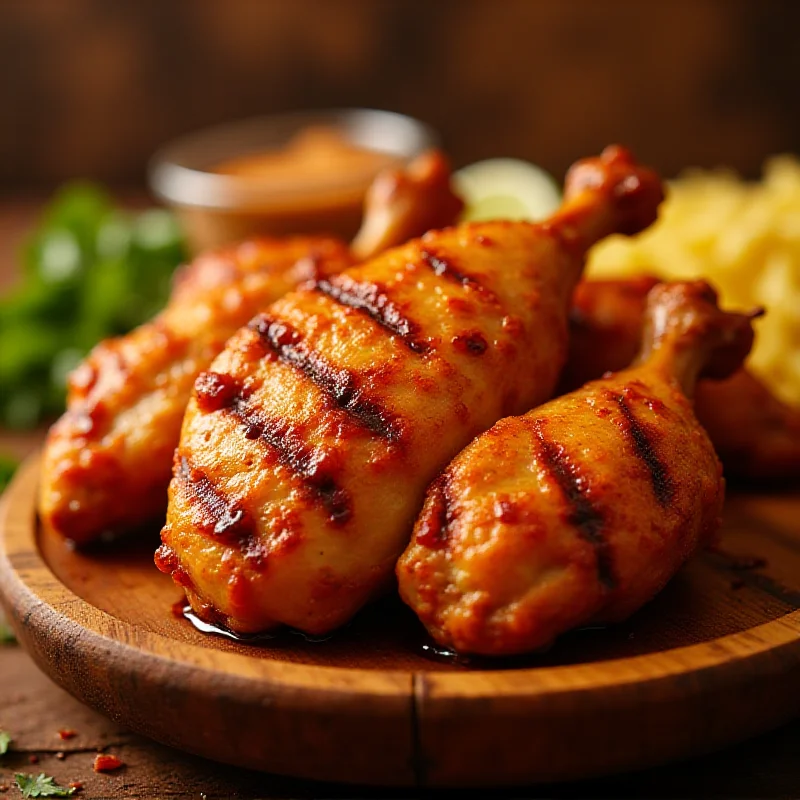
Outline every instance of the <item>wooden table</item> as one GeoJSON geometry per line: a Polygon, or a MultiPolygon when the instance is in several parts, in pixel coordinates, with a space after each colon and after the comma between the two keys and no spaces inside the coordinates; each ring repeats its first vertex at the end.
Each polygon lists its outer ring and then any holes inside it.
{"type": "MultiPolygon", "coordinates": [[[[17,646],[0,646],[0,726],[15,733],[15,751],[0,761],[0,784],[11,783],[15,771],[44,771],[64,785],[76,780],[84,782],[83,798],[235,798],[402,797],[415,796],[411,790],[386,790],[316,784],[226,767],[168,749],[130,733],[77,702],[43,676],[17,646]],[[91,771],[97,747],[118,755],[127,765],[114,774],[102,775],[91,771]],[[59,739],[58,730],[72,728],[79,734],[66,742],[59,739]]],[[[624,798],[643,797],[675,797],[780,798],[800,796],[800,722],[716,755],[678,765],[587,783],[517,789],[511,792],[492,792],[490,796],[567,798],[584,797],[624,798]]],[[[464,797],[465,791],[437,793],[444,797],[464,797]]],[[[15,788],[11,788],[8,797],[20,796],[15,788]]],[[[490,795],[485,791],[475,793],[476,798],[490,795]]]]}
{"type": "MultiPolygon", "coordinates": [[[[13,772],[46,772],[64,786],[77,780],[83,783],[82,798],[219,798],[414,797],[413,791],[315,784],[223,766],[175,751],[139,737],[78,703],[44,676],[17,645],[0,645],[0,727],[14,736],[13,751],[0,759],[0,795],[20,796],[13,784],[13,772]],[[98,748],[117,755],[127,766],[111,774],[94,774],[92,764],[98,748]],[[68,728],[77,732],[76,737],[63,741],[57,732],[68,728]]],[[[589,782],[524,788],[505,792],[492,792],[491,796],[568,798],[575,797],[800,797],[800,721],[777,731],[718,754],[678,765],[589,782]]],[[[0,287],[12,280],[15,248],[39,207],[35,201],[23,203],[0,203],[0,287]]],[[[21,456],[36,447],[42,434],[20,435],[0,432],[0,450],[9,450],[21,456]]],[[[437,792],[441,796],[462,797],[471,793],[463,791],[437,792]]],[[[489,796],[484,790],[474,796],[489,796]]]]}

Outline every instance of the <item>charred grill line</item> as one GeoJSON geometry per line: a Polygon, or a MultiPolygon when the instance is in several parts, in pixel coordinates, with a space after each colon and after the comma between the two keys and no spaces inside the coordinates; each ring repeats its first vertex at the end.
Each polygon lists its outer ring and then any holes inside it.
{"type": "Polygon", "coordinates": [[[325,454],[310,447],[293,432],[285,421],[270,419],[247,406],[246,401],[240,398],[228,407],[227,412],[235,418],[244,426],[246,438],[253,441],[260,441],[268,445],[277,456],[278,461],[299,477],[312,496],[319,499],[334,523],[343,524],[349,519],[352,513],[352,505],[350,495],[342,488],[338,487],[333,477],[323,469],[325,454]]]}
{"type": "Polygon", "coordinates": [[[604,536],[605,519],[601,511],[587,495],[587,481],[571,461],[563,447],[547,439],[540,420],[536,419],[533,425],[534,434],[539,443],[541,455],[545,465],[555,479],[570,509],[568,520],[577,530],[580,536],[595,549],[598,578],[601,584],[608,589],[616,587],[611,546],[604,536]]]}
{"type": "Polygon", "coordinates": [[[662,506],[668,506],[674,497],[674,485],[667,467],[660,459],[647,433],[646,426],[639,422],[625,399],[623,395],[614,395],[613,399],[619,408],[625,421],[617,427],[631,440],[635,453],[646,466],[650,474],[655,497],[662,506]]]}
{"type": "Polygon", "coordinates": [[[425,513],[421,516],[418,530],[416,534],[416,541],[424,546],[437,549],[446,545],[452,516],[450,501],[447,490],[447,474],[441,474],[430,486],[428,494],[428,502],[426,506],[425,513]]]}
{"type": "Polygon", "coordinates": [[[355,374],[345,369],[336,369],[326,362],[316,353],[310,350],[298,332],[289,325],[262,314],[250,323],[250,327],[255,331],[278,359],[296,368],[322,390],[336,406],[346,412],[363,427],[372,433],[390,442],[396,442],[401,438],[402,430],[386,409],[376,402],[363,397],[355,374]]]}
{"type": "Polygon", "coordinates": [[[437,275],[475,290],[493,302],[497,300],[496,296],[479,281],[477,277],[464,272],[456,267],[450,259],[440,254],[424,248],[420,253],[420,260],[437,275]]]}
{"type": "Polygon", "coordinates": [[[222,409],[232,401],[241,391],[240,383],[232,376],[211,371],[204,371],[199,374],[194,383],[194,391],[197,404],[201,411],[208,413],[222,409]]]}
{"type": "Polygon", "coordinates": [[[426,353],[430,348],[430,344],[418,338],[420,328],[418,324],[404,315],[386,293],[385,289],[376,283],[356,281],[346,277],[342,277],[337,280],[319,280],[315,282],[314,289],[337,303],[364,313],[385,329],[398,336],[409,349],[418,354],[426,353]]]}
{"type": "Polygon", "coordinates": [[[181,456],[177,472],[177,476],[184,491],[189,494],[190,500],[194,500],[196,509],[200,518],[200,527],[211,532],[215,536],[225,540],[237,540],[253,536],[253,527],[252,520],[244,509],[233,504],[223,491],[200,469],[192,466],[187,457],[181,456]]]}

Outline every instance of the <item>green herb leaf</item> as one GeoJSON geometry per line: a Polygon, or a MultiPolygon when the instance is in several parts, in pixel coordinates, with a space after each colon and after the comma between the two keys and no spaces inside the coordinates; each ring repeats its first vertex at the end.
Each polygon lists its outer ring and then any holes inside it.
{"type": "Polygon", "coordinates": [[[37,776],[26,774],[16,773],[15,778],[16,782],[24,798],[53,797],[68,797],[74,795],[75,789],[62,787],[55,783],[54,779],[42,773],[37,776]]]}
{"type": "Polygon", "coordinates": [[[16,460],[2,454],[0,454],[0,493],[3,491],[10,481],[18,465],[16,460]]]}
{"type": "Polygon", "coordinates": [[[0,299],[0,387],[0,424],[15,428],[30,428],[62,412],[65,396],[65,374],[101,339],[123,334],[153,316],[167,301],[172,270],[185,259],[186,250],[177,221],[171,212],[159,208],[133,214],[116,210],[109,195],[98,186],[81,183],[67,185],[57,192],[23,249],[23,279],[20,285],[0,299]]]}
{"type": "Polygon", "coordinates": [[[8,752],[9,746],[12,740],[11,736],[7,731],[0,730],[0,756],[4,755],[8,752]]]}

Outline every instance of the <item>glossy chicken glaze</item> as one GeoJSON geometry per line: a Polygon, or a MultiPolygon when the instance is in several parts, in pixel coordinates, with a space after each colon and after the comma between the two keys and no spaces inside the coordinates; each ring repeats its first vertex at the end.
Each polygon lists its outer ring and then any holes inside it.
{"type": "Polygon", "coordinates": [[[81,544],[111,530],[130,528],[164,512],[174,450],[178,440],[181,422],[196,377],[222,349],[227,339],[261,309],[303,281],[331,275],[354,263],[346,244],[325,237],[303,237],[284,240],[259,239],[200,256],[177,275],[169,306],[156,318],[125,336],[100,343],[70,377],[66,413],[52,426],[44,452],[39,509],[42,522],[81,544]]]}
{"type": "Polygon", "coordinates": [[[469,445],[431,486],[411,544],[396,566],[400,592],[438,642],[462,652],[499,655],[527,652],[549,644],[560,634],[579,625],[622,621],[657,593],[700,543],[709,541],[717,528],[725,491],[719,461],[687,398],[701,368],[725,375],[738,367],[753,341],[749,317],[719,312],[712,291],[703,283],[656,287],[649,298],[653,331],[645,336],[646,360],[640,365],[597,381],[521,416],[503,419],[469,445]]]}
{"type": "MultiPolygon", "coordinates": [[[[722,462],[727,477],[748,480],[797,480],[800,476],[800,409],[791,407],[778,400],[761,381],[744,367],[724,381],[701,381],[696,390],[695,413],[708,433],[722,462]]],[[[582,281],[576,289],[570,319],[570,353],[560,384],[561,390],[570,391],[611,371],[622,369],[632,361],[640,346],[647,293],[659,282],[656,278],[642,277],[624,280],[582,281]]]]}
{"type": "Polygon", "coordinates": [[[628,152],[610,147],[602,157],[579,163],[569,174],[565,207],[542,225],[505,222],[466,225],[434,232],[367,263],[285,297],[239,332],[198,382],[184,422],[157,564],[183,586],[196,613],[243,633],[287,624],[311,634],[323,634],[346,622],[365,602],[386,589],[431,479],[472,438],[502,416],[529,408],[550,396],[566,356],[566,320],[571,292],[581,273],[586,249],[611,232],[635,232],[653,221],[662,195],[657,177],[635,165],[628,152]]]}
{"type": "Polygon", "coordinates": [[[40,507],[42,521],[80,544],[106,533],[128,529],[165,513],[167,492],[182,419],[196,377],[222,349],[228,338],[262,309],[304,281],[329,277],[350,265],[430,229],[453,222],[463,206],[450,187],[450,166],[442,153],[434,150],[424,153],[403,168],[391,168],[378,176],[366,199],[363,226],[350,251],[340,241],[325,237],[258,239],[201,256],[179,274],[168,308],[154,320],[121,338],[101,343],[71,377],[66,413],[51,430],[44,454],[40,507]]]}

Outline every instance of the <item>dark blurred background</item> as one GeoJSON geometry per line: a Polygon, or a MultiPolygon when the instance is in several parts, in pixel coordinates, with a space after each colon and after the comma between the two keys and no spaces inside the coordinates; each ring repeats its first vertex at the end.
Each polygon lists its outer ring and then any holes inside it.
{"type": "Polygon", "coordinates": [[[439,129],[457,165],[496,154],[531,159],[560,174],[573,158],[621,140],[670,176],[686,165],[730,164],[753,176],[767,153],[800,150],[800,2],[787,0],[26,0],[0,3],[0,191],[42,190],[71,177],[90,177],[121,186],[142,185],[148,156],[167,139],[211,123],[277,111],[309,107],[364,106],[394,109],[425,119],[439,129]]]}

